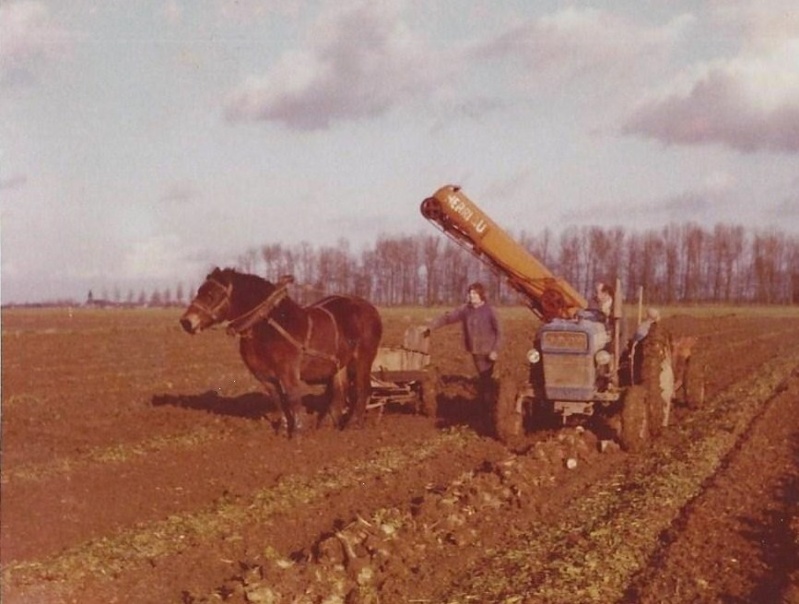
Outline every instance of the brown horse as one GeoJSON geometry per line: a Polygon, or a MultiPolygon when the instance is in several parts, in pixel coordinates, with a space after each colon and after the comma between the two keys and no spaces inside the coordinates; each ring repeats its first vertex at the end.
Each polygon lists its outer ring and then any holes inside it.
{"type": "Polygon", "coordinates": [[[382,322],[377,309],[364,299],[354,296],[334,295],[326,297],[307,307],[300,306],[287,295],[287,285],[294,280],[288,276],[276,284],[254,275],[216,268],[206,278],[179,321],[183,329],[193,335],[210,326],[228,321],[228,333],[240,336],[240,353],[248,369],[271,393],[278,396],[283,410],[289,435],[302,427],[300,412],[303,397],[316,385],[325,385],[331,398],[329,411],[335,423],[341,426],[345,401],[349,401],[350,418],[362,426],[371,387],[371,369],[382,335],[382,322]]]}

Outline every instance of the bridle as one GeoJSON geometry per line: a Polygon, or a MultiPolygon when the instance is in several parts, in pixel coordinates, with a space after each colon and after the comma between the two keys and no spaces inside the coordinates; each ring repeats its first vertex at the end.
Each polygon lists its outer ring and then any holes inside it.
{"type": "Polygon", "coordinates": [[[204,304],[196,297],[191,303],[189,308],[194,308],[209,317],[215,323],[223,319],[224,314],[222,310],[226,305],[225,312],[229,310],[233,285],[230,283],[226,285],[211,277],[207,277],[206,282],[220,289],[224,292],[224,296],[212,306],[208,306],[204,304]]]}

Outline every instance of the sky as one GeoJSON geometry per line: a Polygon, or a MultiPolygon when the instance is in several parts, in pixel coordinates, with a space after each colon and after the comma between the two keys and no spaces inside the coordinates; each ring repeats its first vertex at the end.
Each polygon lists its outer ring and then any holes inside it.
{"type": "Polygon", "coordinates": [[[347,239],[353,251],[373,246],[379,237],[438,233],[419,213],[419,203],[444,184],[457,184],[496,222],[512,232],[560,231],[572,226],[595,225],[641,231],[690,221],[711,229],[718,222],[799,235],[799,5],[793,0],[725,1],[633,0],[575,2],[532,0],[332,0],[0,0],[0,295],[3,303],[48,301],[164,284],[199,283],[211,266],[232,266],[243,252],[270,244],[330,246],[347,239]]]}

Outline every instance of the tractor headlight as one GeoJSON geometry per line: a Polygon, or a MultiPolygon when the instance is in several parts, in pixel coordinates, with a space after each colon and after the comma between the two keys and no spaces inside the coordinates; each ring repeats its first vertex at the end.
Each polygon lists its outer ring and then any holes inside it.
{"type": "Polygon", "coordinates": [[[595,358],[597,365],[606,365],[610,363],[612,359],[611,354],[605,350],[601,350],[596,353],[595,358]]]}
{"type": "Polygon", "coordinates": [[[537,364],[540,360],[540,354],[538,350],[533,348],[527,352],[526,357],[530,364],[537,364]]]}

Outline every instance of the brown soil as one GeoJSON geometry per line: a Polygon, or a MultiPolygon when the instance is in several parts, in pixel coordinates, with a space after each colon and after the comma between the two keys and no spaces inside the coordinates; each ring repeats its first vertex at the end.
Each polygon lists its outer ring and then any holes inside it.
{"type": "MultiPolygon", "coordinates": [[[[22,602],[330,602],[799,602],[799,512],[799,317],[797,313],[679,314],[663,322],[673,334],[700,336],[691,367],[705,371],[706,399],[702,408],[675,407],[672,425],[642,452],[630,455],[612,444],[601,453],[604,426],[592,425],[535,431],[504,445],[489,436],[488,413],[475,399],[471,367],[456,329],[436,332],[432,350],[438,377],[438,418],[424,418],[398,406],[371,413],[365,429],[318,429],[291,441],[277,431],[279,414],[238,359],[235,342],[218,330],[191,338],[180,331],[174,311],[63,311],[8,311],[3,314],[1,524],[2,602],[22,602]]],[[[499,373],[518,379],[534,325],[526,314],[502,309],[506,343],[499,373]]],[[[397,343],[405,327],[426,317],[422,311],[384,313],[387,344],[397,343]]]]}

